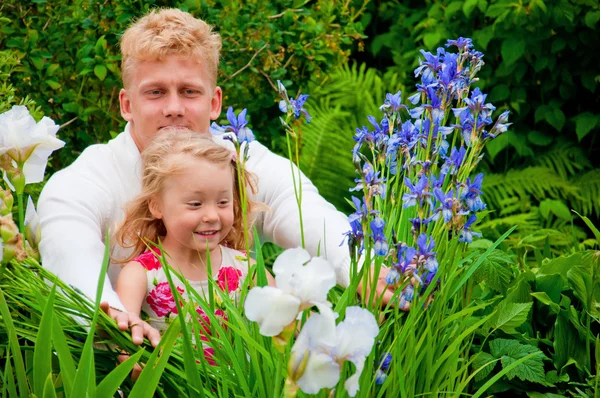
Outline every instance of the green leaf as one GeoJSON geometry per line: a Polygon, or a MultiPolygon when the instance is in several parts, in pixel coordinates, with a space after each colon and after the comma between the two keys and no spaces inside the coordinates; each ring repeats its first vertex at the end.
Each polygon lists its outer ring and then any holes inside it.
{"type": "Polygon", "coordinates": [[[600,19],[600,11],[588,11],[585,16],[584,21],[587,26],[592,29],[596,29],[597,28],[597,24],[600,19]]]}
{"type": "Polygon", "coordinates": [[[562,38],[560,37],[556,37],[552,43],[551,48],[551,53],[556,53],[564,49],[566,45],[566,41],[562,38]]]}
{"type": "Polygon", "coordinates": [[[44,65],[44,61],[42,57],[35,56],[31,56],[30,59],[36,69],[41,70],[42,70],[44,65]]]}
{"type": "Polygon", "coordinates": [[[463,12],[467,18],[469,18],[474,9],[477,7],[478,1],[479,0],[466,0],[463,5],[462,8],[463,12]]]}
{"type": "Polygon", "coordinates": [[[62,379],[65,391],[71,391],[72,389],[76,371],[76,367],[63,330],[58,317],[53,317],[52,336],[53,343],[58,359],[62,379]]]}
{"type": "Polygon", "coordinates": [[[526,44],[524,39],[517,37],[512,36],[503,41],[501,48],[501,52],[504,62],[508,65],[512,64],[518,60],[524,55],[526,44]]]}
{"type": "Polygon", "coordinates": [[[499,329],[509,334],[517,334],[516,328],[522,325],[527,320],[529,312],[533,303],[529,303],[503,303],[498,306],[498,314],[493,325],[494,329],[499,329]]]}
{"type": "Polygon", "coordinates": [[[554,214],[555,216],[564,220],[571,220],[572,218],[571,212],[567,206],[560,200],[550,199],[546,199],[541,202],[539,208],[541,212],[545,219],[548,219],[550,213],[554,214]]]}
{"type": "Polygon", "coordinates": [[[107,74],[107,70],[106,66],[101,64],[97,64],[94,68],[94,74],[102,81],[104,80],[107,74]]]}
{"type": "Polygon", "coordinates": [[[593,281],[593,276],[590,267],[583,265],[575,265],[567,272],[567,276],[573,287],[573,291],[575,295],[581,302],[587,311],[591,314],[594,309],[593,302],[600,302],[600,298],[596,297],[600,291],[600,287],[594,290],[593,281]]]}
{"type": "Polygon", "coordinates": [[[506,291],[510,282],[512,274],[511,275],[510,267],[513,262],[512,258],[507,254],[504,251],[496,249],[491,252],[483,262],[480,267],[474,275],[477,281],[484,281],[489,287],[498,292],[504,294],[506,291]]]}
{"type": "Polygon", "coordinates": [[[169,358],[175,342],[181,330],[180,317],[175,317],[162,337],[158,347],[154,350],[130,393],[130,396],[152,397],[160,380],[169,358]]]}
{"type": "Polygon", "coordinates": [[[446,19],[449,19],[455,15],[462,7],[462,1],[453,1],[447,5],[444,11],[444,15],[446,19]]]}
{"type": "Polygon", "coordinates": [[[589,369],[589,359],[586,352],[586,344],[581,338],[575,327],[571,324],[565,311],[561,311],[558,315],[555,325],[553,345],[554,349],[554,354],[553,359],[555,367],[563,374],[562,370],[571,363],[574,363],[579,370],[589,369]]]}
{"type": "Polygon", "coordinates": [[[551,300],[547,293],[543,292],[536,292],[530,294],[543,304],[546,305],[550,306],[551,311],[557,315],[560,311],[560,306],[556,303],[551,300]]]}
{"type": "Polygon", "coordinates": [[[141,348],[139,351],[132,355],[108,374],[97,387],[96,393],[98,397],[113,397],[115,394],[139,360],[145,350],[141,348]]]}
{"type": "Polygon", "coordinates": [[[475,381],[480,381],[488,377],[488,376],[493,370],[496,364],[497,359],[488,353],[482,351],[477,353],[472,365],[474,371],[478,371],[475,375],[475,381]]]}
{"type": "Polygon", "coordinates": [[[426,33],[423,36],[423,41],[426,48],[432,49],[442,40],[442,36],[440,32],[441,31],[436,30],[435,31],[426,33]]]}
{"type": "Polygon", "coordinates": [[[509,380],[517,376],[520,380],[534,382],[542,384],[546,384],[543,360],[548,358],[536,346],[521,344],[518,341],[509,339],[496,339],[490,342],[490,350],[493,356],[500,359],[504,370],[519,360],[533,353],[529,358],[507,372],[506,375],[509,380]]]}
{"type": "Polygon", "coordinates": [[[584,112],[579,114],[574,118],[576,123],[576,132],[579,142],[597,125],[600,120],[600,117],[589,112],[584,112]]]}
{"type": "Polygon", "coordinates": [[[491,91],[490,96],[490,101],[495,102],[500,102],[504,101],[508,98],[510,94],[510,90],[506,84],[499,84],[494,87],[491,91]]]}
{"type": "Polygon", "coordinates": [[[487,26],[483,28],[474,32],[473,35],[473,39],[482,49],[486,50],[490,41],[494,36],[494,30],[493,26],[487,26]]]}
{"type": "Polygon", "coordinates": [[[535,116],[535,121],[536,123],[542,120],[544,120],[555,128],[556,130],[561,131],[564,125],[565,121],[565,116],[561,109],[557,106],[555,107],[548,105],[541,105],[536,109],[535,116]]]}
{"type": "Polygon", "coordinates": [[[550,145],[553,141],[553,138],[535,130],[530,130],[527,136],[528,141],[535,145],[540,146],[546,146],[550,145]]]}
{"type": "Polygon", "coordinates": [[[59,83],[54,80],[49,80],[51,79],[45,81],[45,83],[49,85],[52,89],[56,90],[60,88],[61,87],[60,83],[59,83]]]}
{"type": "MultiPolygon", "coordinates": [[[[8,345],[13,357],[15,368],[14,372],[16,376],[20,394],[22,396],[28,396],[30,390],[27,381],[27,376],[17,336],[16,331],[12,317],[2,290],[0,288],[0,314],[4,322],[5,328],[4,328],[8,335],[8,345]]],[[[14,376],[12,371],[10,377],[14,376]]]]}
{"type": "Polygon", "coordinates": [[[575,212],[586,224],[590,229],[594,235],[596,240],[599,245],[600,243],[600,232],[595,226],[589,218],[582,215],[576,212],[575,212]]]}
{"type": "Polygon", "coordinates": [[[37,44],[39,37],[39,35],[37,31],[35,30],[29,30],[28,32],[28,36],[31,46],[31,48],[35,48],[37,44]]]}
{"type": "Polygon", "coordinates": [[[52,373],[49,373],[47,378],[46,379],[44,384],[44,388],[41,396],[44,398],[53,398],[57,397],[55,388],[53,382],[53,377],[52,373]]]}
{"type": "Polygon", "coordinates": [[[52,76],[55,72],[57,70],[61,67],[60,66],[58,63],[53,64],[49,65],[47,69],[46,70],[46,75],[48,76],[52,76]]]}
{"type": "MultiPolygon", "coordinates": [[[[48,376],[52,374],[52,354],[51,333],[38,333],[35,343],[34,350],[33,373],[33,386],[34,394],[40,396],[44,395],[44,391],[48,376]]],[[[53,324],[54,304],[56,285],[54,285],[46,301],[39,326],[39,330],[47,331],[51,329],[53,324]]],[[[44,303],[40,303],[41,307],[44,303]]]]}

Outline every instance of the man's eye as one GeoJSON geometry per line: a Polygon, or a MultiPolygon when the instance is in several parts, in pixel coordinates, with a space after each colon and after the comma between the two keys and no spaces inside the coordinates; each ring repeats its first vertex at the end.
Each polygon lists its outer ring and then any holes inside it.
{"type": "Polygon", "coordinates": [[[147,93],[152,96],[157,96],[162,94],[162,91],[160,90],[149,90],[147,93]]]}
{"type": "Polygon", "coordinates": [[[198,90],[191,89],[187,89],[184,91],[185,95],[192,96],[199,95],[200,93],[200,91],[198,90]]]}

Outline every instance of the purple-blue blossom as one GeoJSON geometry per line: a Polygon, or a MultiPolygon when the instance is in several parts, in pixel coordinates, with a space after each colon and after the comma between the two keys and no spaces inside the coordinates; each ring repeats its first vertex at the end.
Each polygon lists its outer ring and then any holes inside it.
{"type": "Polygon", "coordinates": [[[402,199],[404,203],[404,208],[414,206],[418,203],[422,206],[424,201],[431,203],[430,197],[431,193],[427,191],[428,183],[428,177],[423,174],[417,182],[416,185],[413,185],[409,178],[405,176],[405,184],[409,189],[409,193],[405,193],[402,199]]]}
{"type": "Polygon", "coordinates": [[[461,190],[461,197],[465,202],[467,208],[471,211],[475,212],[486,209],[485,203],[481,199],[480,195],[482,194],[481,187],[482,189],[483,176],[483,172],[474,177],[472,183],[470,177],[467,178],[466,182],[461,190]]]}
{"type": "Polygon", "coordinates": [[[472,225],[477,219],[476,215],[472,214],[468,219],[467,221],[460,232],[458,240],[461,242],[468,243],[472,243],[473,237],[474,236],[481,237],[482,235],[481,233],[475,232],[470,230],[470,229],[472,225]]]}

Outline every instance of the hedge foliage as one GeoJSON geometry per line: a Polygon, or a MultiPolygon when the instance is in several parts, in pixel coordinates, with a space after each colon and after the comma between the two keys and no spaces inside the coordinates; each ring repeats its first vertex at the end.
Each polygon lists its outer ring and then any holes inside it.
{"type": "Polygon", "coordinates": [[[356,19],[364,10],[364,2],[335,0],[313,3],[295,0],[262,1],[258,0],[233,1],[223,0],[152,1],[146,0],[76,0],[72,2],[5,0],[0,7],[0,50],[22,64],[10,74],[9,81],[23,98],[28,94],[41,108],[41,112],[61,124],[71,123],[60,130],[60,137],[68,142],[68,146],[55,156],[53,169],[59,169],[67,165],[88,145],[108,140],[123,129],[124,123],[119,112],[118,94],[121,87],[120,70],[119,38],[132,19],[141,16],[153,7],[178,7],[213,24],[223,37],[222,59],[218,81],[224,91],[224,107],[247,107],[255,131],[266,144],[278,147],[277,137],[280,133],[274,87],[278,79],[297,88],[304,86],[310,78],[324,79],[331,68],[346,62],[354,41],[362,39],[362,26],[356,19]]]}

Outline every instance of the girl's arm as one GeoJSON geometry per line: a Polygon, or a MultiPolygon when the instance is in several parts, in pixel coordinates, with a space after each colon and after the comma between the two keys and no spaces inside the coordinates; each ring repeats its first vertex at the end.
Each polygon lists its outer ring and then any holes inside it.
{"type": "Polygon", "coordinates": [[[147,294],[147,278],[145,268],[139,263],[135,261],[131,261],[122,269],[117,280],[116,291],[127,312],[135,314],[139,316],[143,301],[147,294]]]}

